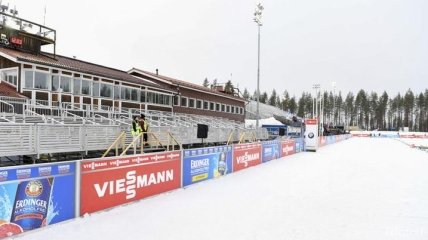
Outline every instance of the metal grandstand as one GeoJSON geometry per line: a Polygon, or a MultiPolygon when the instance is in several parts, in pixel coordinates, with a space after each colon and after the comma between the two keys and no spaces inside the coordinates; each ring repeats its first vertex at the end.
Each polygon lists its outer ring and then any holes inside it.
{"type": "Polygon", "coordinates": [[[143,113],[149,122],[149,141],[157,147],[161,146],[166,148],[170,144],[176,145],[180,148],[187,148],[201,143],[201,139],[197,139],[197,124],[205,124],[209,126],[208,138],[202,141],[206,144],[226,144],[267,139],[268,135],[266,129],[246,129],[243,123],[222,118],[188,114],[157,111],[146,111],[138,109],[132,109],[107,107],[96,108],[87,104],[74,104],[16,98],[0,96],[0,165],[16,164],[17,156],[31,156],[32,163],[38,161],[45,155],[51,156],[57,153],[80,153],[79,157],[87,156],[92,152],[97,151],[102,152],[109,148],[121,134],[125,132],[124,145],[128,145],[133,141],[129,131],[133,116],[143,113]],[[171,143],[170,137],[175,139],[176,143],[171,143]]]}

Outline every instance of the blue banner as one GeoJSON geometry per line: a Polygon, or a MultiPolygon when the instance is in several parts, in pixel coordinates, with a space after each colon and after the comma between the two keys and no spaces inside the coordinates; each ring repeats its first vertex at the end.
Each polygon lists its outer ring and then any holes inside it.
{"type": "Polygon", "coordinates": [[[199,148],[201,149],[184,150],[183,161],[183,186],[187,186],[191,184],[221,176],[232,172],[232,146],[218,146],[220,147],[199,148]]]}
{"type": "Polygon", "coordinates": [[[262,161],[263,163],[276,159],[280,158],[280,154],[281,150],[280,141],[267,141],[262,143],[262,161]]]}
{"type": "Polygon", "coordinates": [[[295,147],[296,153],[304,151],[304,142],[302,138],[294,138],[295,142],[295,147]]]}
{"type": "Polygon", "coordinates": [[[6,223],[0,225],[0,239],[2,234],[13,235],[26,231],[74,218],[75,214],[75,187],[76,167],[74,162],[65,162],[67,163],[37,165],[37,167],[23,166],[11,168],[5,168],[0,170],[0,221],[6,223]]]}

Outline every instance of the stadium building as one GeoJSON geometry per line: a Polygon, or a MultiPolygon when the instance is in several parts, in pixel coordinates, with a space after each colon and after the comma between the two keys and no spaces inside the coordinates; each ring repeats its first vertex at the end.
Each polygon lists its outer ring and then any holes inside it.
{"type": "Polygon", "coordinates": [[[238,121],[244,122],[245,101],[241,98],[190,83],[136,69],[135,68],[127,72],[95,64],[72,58],[56,55],[56,31],[47,27],[3,13],[10,20],[4,20],[3,26],[7,26],[9,22],[16,23],[14,28],[8,27],[1,28],[0,68],[2,93],[7,96],[20,97],[24,96],[33,101],[51,107],[55,107],[65,103],[72,108],[95,111],[99,110],[120,112],[131,109],[144,110],[152,110],[205,115],[227,118],[238,121]],[[54,53],[41,52],[41,47],[46,45],[53,45],[54,53]],[[32,33],[33,29],[38,32],[32,33]]]}

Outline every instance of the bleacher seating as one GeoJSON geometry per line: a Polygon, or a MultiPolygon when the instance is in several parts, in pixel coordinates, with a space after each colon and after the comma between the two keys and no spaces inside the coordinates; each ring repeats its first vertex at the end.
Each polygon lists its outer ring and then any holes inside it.
{"type": "Polygon", "coordinates": [[[246,129],[243,123],[222,118],[188,114],[156,111],[146,111],[138,109],[124,109],[120,111],[111,107],[91,108],[87,105],[81,106],[73,106],[69,104],[52,103],[42,102],[32,102],[31,100],[0,97],[0,143],[0,157],[7,156],[52,154],[62,152],[84,152],[107,149],[122,132],[126,131],[126,145],[132,141],[129,129],[134,115],[145,114],[150,126],[149,131],[160,141],[167,142],[167,131],[182,145],[191,145],[201,143],[202,140],[197,138],[197,124],[205,124],[209,126],[208,138],[202,142],[211,144],[225,144],[229,142],[237,142],[242,134],[249,131],[257,135],[257,139],[267,139],[268,135],[266,129],[246,129]]]}

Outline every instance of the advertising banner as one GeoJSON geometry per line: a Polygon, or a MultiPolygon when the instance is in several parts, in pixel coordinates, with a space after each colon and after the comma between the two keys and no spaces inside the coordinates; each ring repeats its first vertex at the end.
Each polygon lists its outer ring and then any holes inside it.
{"type": "Polygon", "coordinates": [[[277,159],[281,157],[280,152],[280,142],[278,141],[267,141],[262,143],[262,162],[264,163],[272,160],[277,159]]]}
{"type": "Polygon", "coordinates": [[[234,172],[253,166],[257,165],[261,163],[261,144],[259,143],[250,143],[248,144],[244,144],[234,145],[233,160],[233,172],[234,172]]]}
{"type": "Polygon", "coordinates": [[[286,139],[281,142],[281,157],[283,157],[297,153],[296,152],[296,148],[295,150],[296,144],[294,139],[286,139]]]}
{"type": "Polygon", "coordinates": [[[328,136],[324,137],[326,138],[326,144],[334,144],[336,142],[336,138],[338,141],[338,135],[336,136],[328,136]]]}
{"type": "Polygon", "coordinates": [[[327,144],[326,137],[325,136],[321,136],[320,138],[319,136],[319,146],[321,147],[326,145],[327,144]]]}
{"type": "Polygon", "coordinates": [[[75,162],[65,162],[60,164],[41,164],[36,167],[25,166],[10,168],[2,168],[0,171],[0,238],[7,237],[27,231],[74,218],[75,216],[75,162]]]}
{"type": "Polygon", "coordinates": [[[191,184],[209,179],[215,178],[232,172],[232,146],[220,146],[214,147],[186,150],[183,151],[183,186],[187,186],[191,184]]]}
{"type": "Polygon", "coordinates": [[[175,189],[181,187],[181,151],[137,155],[118,157],[113,157],[105,159],[86,160],[81,163],[81,203],[80,214],[91,213],[116,206],[175,189]]]}
{"type": "Polygon", "coordinates": [[[296,138],[294,139],[295,143],[295,149],[296,153],[304,151],[304,146],[303,144],[304,142],[302,138],[296,138]]]}

